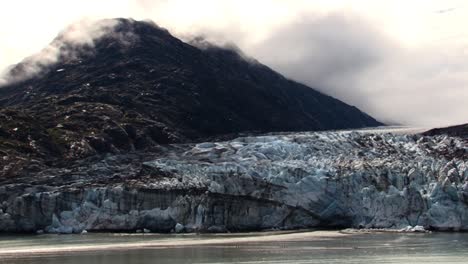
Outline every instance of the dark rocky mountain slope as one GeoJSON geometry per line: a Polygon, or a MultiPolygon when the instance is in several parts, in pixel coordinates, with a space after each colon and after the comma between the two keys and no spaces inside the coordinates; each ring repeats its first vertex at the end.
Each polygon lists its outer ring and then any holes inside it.
{"type": "Polygon", "coordinates": [[[468,124],[464,124],[462,125],[453,126],[442,128],[436,128],[428,131],[423,134],[429,136],[442,135],[446,135],[454,137],[468,138],[468,124]]]}
{"type": "MultiPolygon", "coordinates": [[[[354,107],[284,77],[258,62],[247,59],[237,51],[206,44],[202,47],[183,42],[153,23],[122,19],[118,19],[117,24],[111,31],[95,41],[93,47],[67,43],[60,34],[51,44],[60,43],[61,54],[56,62],[46,65],[39,65],[40,71],[31,77],[0,88],[0,164],[3,169],[2,175],[12,177],[25,170],[29,172],[40,171],[46,167],[66,165],[68,161],[108,153],[116,154],[145,149],[167,143],[194,142],[213,137],[242,132],[264,132],[320,130],[367,127],[382,125],[378,121],[354,107]]],[[[10,76],[21,76],[32,66],[28,59],[11,69],[10,76]]]]}

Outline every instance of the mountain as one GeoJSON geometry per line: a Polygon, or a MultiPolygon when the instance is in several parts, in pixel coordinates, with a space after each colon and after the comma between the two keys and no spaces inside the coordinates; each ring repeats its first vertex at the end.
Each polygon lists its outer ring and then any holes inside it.
{"type": "Polygon", "coordinates": [[[186,44],[152,22],[141,22],[127,19],[97,21],[103,24],[113,22],[114,26],[94,41],[93,45],[81,44],[66,39],[67,31],[61,34],[49,45],[60,51],[57,59],[47,63],[37,62],[37,58],[47,57],[39,54],[13,67],[9,74],[17,81],[0,88],[0,155],[8,157],[0,162],[4,167],[4,174],[16,174],[21,167],[42,163],[29,161],[45,160],[50,164],[63,164],[67,161],[107,153],[125,153],[136,150],[142,150],[163,144],[201,141],[208,138],[244,132],[305,131],[366,127],[382,125],[378,121],[356,108],[301,84],[288,79],[252,59],[248,59],[238,50],[219,47],[199,40],[186,44]],[[29,76],[19,81],[17,76],[29,76]],[[32,68],[35,73],[28,75],[32,68]]]}

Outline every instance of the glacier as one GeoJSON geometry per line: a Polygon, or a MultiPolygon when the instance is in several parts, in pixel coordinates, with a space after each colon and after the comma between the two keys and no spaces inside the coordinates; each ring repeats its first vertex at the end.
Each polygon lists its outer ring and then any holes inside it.
{"type": "Polygon", "coordinates": [[[322,132],[282,133],[259,136],[246,136],[226,141],[171,145],[156,155],[142,155],[126,163],[109,162],[120,158],[109,156],[98,162],[79,167],[88,173],[73,177],[70,171],[50,171],[49,179],[36,183],[12,182],[0,186],[0,232],[19,232],[80,233],[84,231],[128,231],[145,230],[153,232],[218,232],[275,229],[319,228],[335,228],[339,227],[401,229],[415,227],[433,230],[468,231],[468,145],[466,139],[456,137],[350,131],[322,132]],[[72,179],[63,184],[51,184],[58,176],[72,179]]]}

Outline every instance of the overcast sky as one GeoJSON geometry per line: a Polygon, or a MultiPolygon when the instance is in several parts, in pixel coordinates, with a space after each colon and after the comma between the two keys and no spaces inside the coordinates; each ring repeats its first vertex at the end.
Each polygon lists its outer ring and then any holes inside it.
{"type": "Polygon", "coordinates": [[[196,0],[1,0],[0,17],[0,71],[45,47],[64,28],[83,19],[94,19],[120,17],[131,17],[135,19],[150,19],[179,37],[187,39],[195,35],[203,35],[210,40],[221,43],[228,42],[236,43],[248,55],[292,78],[358,107],[385,122],[394,122],[412,125],[437,126],[468,122],[468,2],[463,0],[399,0],[389,1],[367,0],[268,0],[196,0]]]}

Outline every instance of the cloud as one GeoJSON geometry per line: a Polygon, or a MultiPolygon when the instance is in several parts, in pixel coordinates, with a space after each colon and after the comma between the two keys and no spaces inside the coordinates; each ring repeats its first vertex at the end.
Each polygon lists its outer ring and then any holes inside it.
{"type": "Polygon", "coordinates": [[[423,48],[402,48],[386,55],[384,60],[368,70],[358,78],[357,86],[364,90],[365,94],[370,98],[367,102],[367,110],[389,120],[410,124],[423,125],[447,125],[468,122],[468,109],[466,102],[468,98],[468,68],[466,47],[443,47],[435,46],[423,48]]]}
{"type": "Polygon", "coordinates": [[[468,122],[468,108],[465,103],[468,98],[468,65],[467,61],[468,49],[466,45],[440,45],[407,47],[378,28],[370,21],[357,14],[350,12],[332,12],[324,15],[317,15],[310,13],[300,16],[276,29],[263,41],[247,47],[249,54],[254,54],[257,59],[289,77],[358,107],[384,122],[423,126],[447,125],[468,122]]]}
{"type": "Polygon", "coordinates": [[[442,42],[435,45],[407,45],[381,29],[379,25],[361,14],[343,10],[322,13],[310,11],[296,14],[295,18],[273,27],[258,40],[252,33],[239,31],[240,25],[231,30],[201,27],[191,33],[203,32],[206,38],[221,45],[232,40],[248,54],[290,78],[303,83],[355,106],[386,123],[422,126],[441,126],[468,122],[468,109],[464,103],[468,98],[468,65],[467,61],[468,50],[466,45],[442,42]]]}
{"type": "Polygon", "coordinates": [[[49,66],[61,60],[68,60],[78,58],[79,53],[86,52],[93,52],[95,41],[106,35],[112,37],[117,40],[122,42],[123,44],[127,44],[134,40],[136,36],[127,31],[123,32],[118,32],[115,30],[120,23],[118,20],[112,19],[97,20],[89,19],[83,19],[73,23],[60,32],[56,38],[52,42],[39,52],[26,58],[16,65],[13,65],[6,69],[0,81],[0,85],[10,84],[30,78],[38,74],[49,66]]]}
{"type": "Polygon", "coordinates": [[[356,82],[369,69],[377,65],[380,61],[385,60],[385,56],[397,46],[386,36],[373,27],[370,22],[355,14],[347,12],[336,12],[323,15],[305,14],[295,20],[277,29],[266,39],[249,48],[250,52],[254,54],[261,61],[292,78],[330,95],[341,98],[346,98],[349,103],[358,104],[362,103],[365,91],[361,87],[357,87],[356,82]]]}

